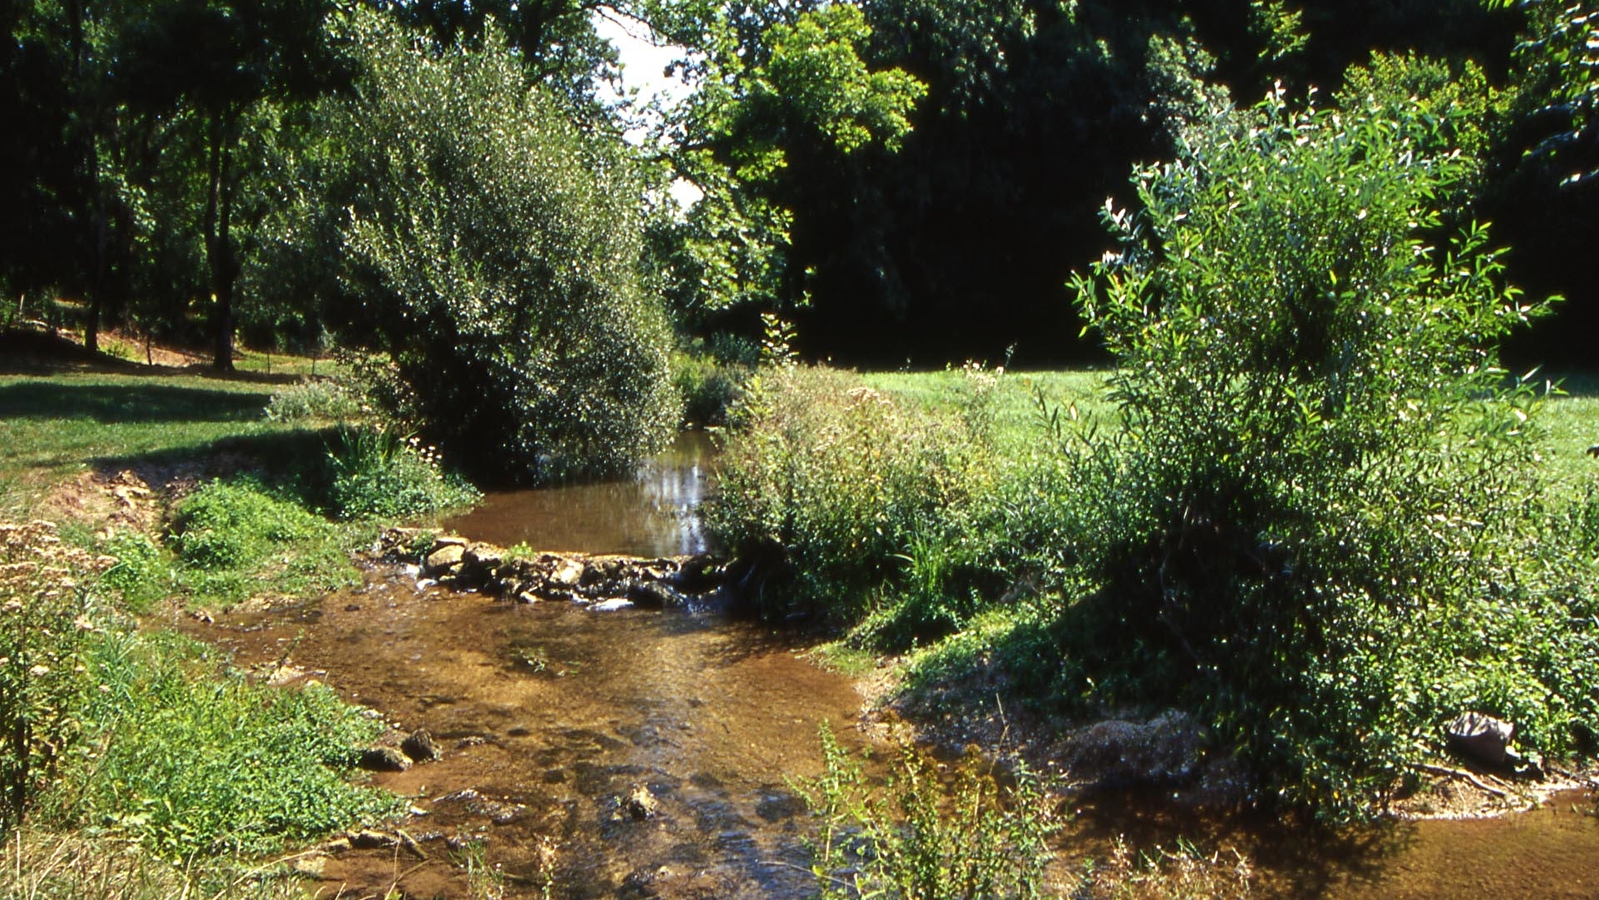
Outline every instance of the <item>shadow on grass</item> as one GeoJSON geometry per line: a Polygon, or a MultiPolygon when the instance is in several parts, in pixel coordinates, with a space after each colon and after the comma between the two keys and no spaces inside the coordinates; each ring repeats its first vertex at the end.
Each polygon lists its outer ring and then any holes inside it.
{"type": "MultiPolygon", "coordinates": [[[[300,382],[305,376],[294,372],[222,371],[204,363],[195,363],[181,366],[155,365],[119,358],[103,352],[92,352],[61,334],[22,330],[0,331],[0,375],[23,375],[46,376],[73,374],[103,374],[160,377],[188,376],[222,381],[280,385],[300,382]]],[[[246,351],[236,347],[236,356],[243,357],[246,351]]]]}
{"type": "Polygon", "coordinates": [[[52,381],[28,381],[0,386],[0,418],[72,419],[87,418],[104,424],[180,422],[244,422],[260,419],[270,394],[158,385],[65,384],[52,381]]]}
{"type": "Polygon", "coordinates": [[[1575,398],[1592,398],[1599,397],[1599,372],[1558,372],[1551,375],[1551,379],[1555,381],[1567,396],[1575,398]]]}
{"type": "Polygon", "coordinates": [[[96,473],[106,479],[124,471],[132,471],[151,484],[163,484],[177,477],[185,476],[205,480],[216,478],[224,479],[247,473],[260,482],[296,496],[309,508],[317,508],[326,475],[324,464],[332,431],[328,429],[296,429],[249,435],[238,435],[145,453],[97,457],[88,461],[96,473]]]}

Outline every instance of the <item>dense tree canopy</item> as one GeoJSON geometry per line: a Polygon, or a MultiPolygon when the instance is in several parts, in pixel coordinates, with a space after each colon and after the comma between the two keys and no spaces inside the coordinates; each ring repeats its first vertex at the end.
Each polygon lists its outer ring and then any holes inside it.
{"type": "Polygon", "coordinates": [[[1460,207],[1497,223],[1513,279],[1568,298],[1552,328],[1523,340],[1515,355],[1581,362],[1586,350],[1575,341],[1599,315],[1579,260],[1594,234],[1599,138],[1594,111],[1599,54],[1594,4],[1544,0],[1249,0],[1111,3],[1106,0],[879,0],[728,3],[717,0],[546,0],[539,2],[256,0],[21,0],[3,10],[0,165],[0,280],[28,317],[44,316],[54,295],[74,300],[91,345],[103,320],[183,340],[206,330],[223,366],[237,325],[257,344],[307,343],[358,308],[330,248],[349,195],[330,177],[348,151],[324,139],[313,99],[348,88],[361,47],[329,41],[327,23],[359,7],[394,21],[434,54],[463,50],[501,55],[585,131],[619,135],[631,124],[598,87],[619,77],[616,50],[596,35],[595,16],[635,17],[684,51],[677,68],[696,91],[660,118],[655,141],[636,154],[647,177],[632,200],[654,217],[645,225],[654,277],[683,334],[752,327],[760,311],[778,311],[796,322],[802,352],[864,362],[937,365],[967,357],[998,358],[1014,345],[1020,362],[1074,359],[1096,351],[1082,341],[1064,280],[1105,249],[1095,216],[1107,196],[1121,196],[1130,166],[1172,156],[1174,129],[1208,98],[1256,99],[1277,83],[1338,98],[1423,88],[1444,105],[1481,112],[1452,147],[1476,158],[1476,176],[1458,187],[1460,207]],[[705,198],[683,210],[651,200],[674,177],[697,184],[705,198]],[[320,254],[289,250],[319,240],[320,254]]]}

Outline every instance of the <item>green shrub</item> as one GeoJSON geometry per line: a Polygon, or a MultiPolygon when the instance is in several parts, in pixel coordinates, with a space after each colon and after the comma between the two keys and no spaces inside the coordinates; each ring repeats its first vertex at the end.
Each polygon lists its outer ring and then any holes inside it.
{"type": "Polygon", "coordinates": [[[727,423],[729,411],[739,400],[744,382],[749,378],[752,369],[746,366],[721,362],[710,356],[681,353],[673,354],[673,383],[682,399],[684,422],[690,426],[705,427],[723,426],[727,423]]]}
{"type": "Polygon", "coordinates": [[[237,482],[212,481],[181,501],[175,508],[170,543],[177,556],[182,583],[198,597],[234,602],[265,592],[291,596],[316,595],[360,580],[348,557],[340,530],[293,501],[278,498],[257,483],[243,479],[237,482]]]}
{"type": "Polygon", "coordinates": [[[403,436],[384,426],[340,426],[336,429],[328,451],[329,475],[328,501],[335,515],[341,518],[387,518],[414,519],[473,504],[482,495],[458,477],[443,473],[436,449],[424,445],[414,436],[403,436]]]}
{"type": "Polygon", "coordinates": [[[131,612],[140,613],[146,612],[158,602],[167,598],[179,589],[178,577],[168,553],[145,535],[129,531],[120,531],[100,544],[99,550],[116,561],[102,576],[102,585],[115,591],[121,596],[125,607],[131,612]]]}
{"type": "Polygon", "coordinates": [[[1083,511],[1075,553],[1101,590],[1081,602],[1065,629],[1070,673],[1062,693],[1105,703],[1186,701],[1209,712],[1218,741],[1238,748],[1276,798],[1336,815],[1359,813],[1439,741],[1442,721],[1469,708],[1508,717],[1531,744],[1553,751],[1570,747],[1570,726],[1595,712],[1591,600],[1537,557],[1540,488],[1531,471],[1537,399],[1528,387],[1507,389],[1495,364],[1493,341],[1545,309],[1498,285],[1502,267],[1480,227],[1468,227],[1443,254],[1422,239],[1440,220],[1433,201],[1459,171],[1452,157],[1428,158],[1411,143],[1415,128],[1359,109],[1294,111],[1277,95],[1249,114],[1222,113],[1186,138],[1179,162],[1137,171],[1142,215],[1108,214],[1123,249],[1096,269],[1101,282],[1079,281],[1084,312],[1122,362],[1111,381],[1122,424],[1068,459],[1072,497],[1083,511]]]}
{"type": "Polygon", "coordinates": [[[886,785],[877,791],[869,787],[860,763],[848,756],[825,725],[821,733],[826,770],[817,780],[796,785],[820,823],[820,833],[813,846],[813,871],[825,900],[877,897],[913,900],[1038,898],[1044,896],[1044,872],[1053,855],[1047,841],[1059,828],[1058,815],[1038,780],[1023,767],[1017,769],[1013,783],[1002,787],[980,758],[971,753],[956,766],[954,778],[947,781],[937,766],[913,748],[904,747],[886,785]]]}
{"type": "Polygon", "coordinates": [[[343,421],[360,417],[367,411],[360,396],[344,383],[329,379],[303,381],[273,392],[264,415],[269,422],[302,423],[318,421],[343,421]]]}
{"type": "Polygon", "coordinates": [[[360,324],[377,333],[413,396],[426,432],[473,473],[538,481],[627,471],[638,460],[665,448],[680,419],[669,371],[670,331],[658,298],[646,294],[641,283],[641,189],[621,138],[579,126],[547,88],[527,82],[525,66],[491,24],[475,48],[423,49],[416,38],[383,14],[362,11],[350,20],[367,74],[359,91],[329,111],[351,153],[348,163],[359,188],[343,237],[355,287],[373,313],[360,324]]]}
{"type": "Polygon", "coordinates": [[[115,836],[128,838],[168,860],[181,861],[227,853],[263,854],[392,812],[401,801],[391,794],[348,783],[362,743],[375,738],[384,725],[338,699],[331,689],[315,682],[300,689],[280,689],[253,684],[226,668],[205,645],[179,635],[113,631],[96,641],[87,669],[97,686],[84,710],[85,736],[67,781],[74,786],[60,813],[72,821],[96,823],[115,836]]]}
{"type": "Polygon", "coordinates": [[[755,373],[735,414],[735,427],[718,463],[719,494],[705,509],[706,523],[720,541],[743,556],[769,566],[761,600],[769,610],[822,608],[848,620],[860,614],[875,596],[895,608],[884,616],[899,625],[885,629],[902,639],[921,632],[948,632],[969,614],[973,603],[968,576],[981,571],[987,532],[972,523],[991,477],[992,453],[966,417],[907,408],[843,371],[778,364],[755,373]]]}

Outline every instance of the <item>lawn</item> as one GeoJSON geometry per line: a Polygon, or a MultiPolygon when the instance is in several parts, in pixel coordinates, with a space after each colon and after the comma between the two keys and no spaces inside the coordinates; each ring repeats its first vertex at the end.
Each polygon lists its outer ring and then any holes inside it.
{"type": "MultiPolygon", "coordinates": [[[[1050,409],[1058,409],[1065,416],[1074,406],[1081,417],[1113,422],[1117,411],[1106,395],[1107,369],[1071,369],[1055,371],[1006,373],[1000,378],[996,393],[995,420],[999,448],[1004,455],[1013,457],[1025,453],[1030,443],[1039,440],[1041,419],[1038,398],[1042,396],[1050,409]]],[[[1553,496],[1577,496],[1590,487],[1599,486],[1599,458],[1589,455],[1589,448],[1599,445],[1599,374],[1571,374],[1551,376],[1562,392],[1547,398],[1534,422],[1541,431],[1539,453],[1553,496]]],[[[875,389],[928,409],[949,410],[960,405],[968,376],[959,369],[930,372],[867,373],[862,377],[875,389]]]]}
{"type": "Polygon", "coordinates": [[[195,375],[154,375],[72,372],[52,375],[0,375],[0,511],[16,513],[30,509],[49,486],[95,466],[141,457],[201,455],[225,439],[272,438],[295,430],[293,426],[268,422],[263,416],[272,386],[256,382],[195,375]]]}

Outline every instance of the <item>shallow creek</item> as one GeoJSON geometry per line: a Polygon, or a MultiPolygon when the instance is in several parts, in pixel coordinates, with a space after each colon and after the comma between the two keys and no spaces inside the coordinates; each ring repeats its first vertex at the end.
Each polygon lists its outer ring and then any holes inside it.
{"type": "MultiPolygon", "coordinates": [[[[803,844],[810,821],[787,780],[820,774],[819,724],[829,720],[848,747],[871,743],[857,728],[863,701],[852,680],[815,667],[794,637],[709,611],[625,610],[600,614],[570,603],[514,604],[424,587],[394,567],[372,568],[364,587],[280,612],[222,617],[190,629],[235,652],[241,666],[290,664],[407,729],[427,728],[443,750],[442,759],[374,777],[376,783],[411,797],[416,814],[401,825],[419,849],[355,849],[322,861],[319,896],[381,897],[393,887],[414,898],[471,897],[462,864],[474,845],[507,876],[506,896],[537,897],[541,872],[554,876],[553,897],[796,898],[814,894],[803,844]],[[649,817],[632,816],[625,800],[642,786],[656,805],[649,817]]],[[[1061,847],[1066,859],[1103,858],[1118,834],[1144,847],[1185,837],[1204,849],[1240,847],[1252,856],[1258,876],[1251,896],[1295,898],[1599,898],[1599,820],[1588,795],[1563,796],[1536,812],[1486,820],[1407,823],[1341,836],[1316,835],[1169,808],[1154,797],[1117,795],[1080,805],[1061,847]]],[[[707,443],[691,437],[631,482],[491,496],[481,510],[447,524],[454,531],[502,545],[524,542],[541,549],[659,555],[702,551],[706,542],[691,512],[706,492],[707,443]]]]}

